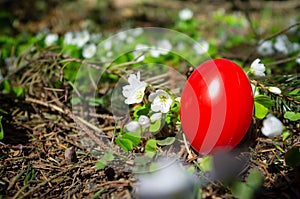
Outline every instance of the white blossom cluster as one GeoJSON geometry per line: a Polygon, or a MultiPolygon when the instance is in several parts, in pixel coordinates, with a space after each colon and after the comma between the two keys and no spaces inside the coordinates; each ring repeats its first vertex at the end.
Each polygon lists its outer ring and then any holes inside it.
{"type": "MultiPolygon", "coordinates": [[[[150,123],[160,119],[163,116],[161,115],[166,113],[169,111],[173,101],[169,94],[166,91],[159,89],[154,93],[149,94],[149,100],[151,103],[151,111],[154,111],[153,112],[150,117],[149,119],[149,117],[145,115],[141,115],[138,119],[138,121],[132,121],[126,124],[125,127],[127,130],[132,132],[136,131],[142,127],[146,128],[150,126],[150,123]]],[[[129,84],[122,87],[122,93],[125,98],[125,103],[128,104],[133,104],[140,103],[143,101],[145,93],[146,86],[145,82],[140,80],[140,72],[137,72],[137,74],[130,74],[128,80],[129,84]]]]}
{"type": "MultiPolygon", "coordinates": [[[[96,45],[100,40],[102,36],[101,33],[90,34],[87,30],[81,30],[83,31],[68,32],[64,34],[62,41],[64,46],[75,46],[80,50],[82,50],[82,54],[83,58],[89,59],[93,57],[96,53],[97,49],[96,45]]],[[[47,30],[46,33],[44,41],[45,45],[48,46],[57,44],[57,43],[59,39],[59,35],[55,33],[49,33],[47,30]]]]}
{"type": "Polygon", "coordinates": [[[276,52],[285,55],[298,51],[300,48],[300,47],[299,43],[291,42],[286,35],[280,35],[276,37],[274,42],[270,40],[261,41],[258,46],[257,51],[260,55],[264,56],[268,56],[272,55],[276,52]]]}

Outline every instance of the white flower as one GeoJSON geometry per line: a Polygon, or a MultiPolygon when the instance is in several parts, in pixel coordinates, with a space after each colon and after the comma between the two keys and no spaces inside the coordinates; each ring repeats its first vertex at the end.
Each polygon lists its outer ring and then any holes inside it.
{"type": "Polygon", "coordinates": [[[151,122],[157,121],[157,120],[161,119],[162,115],[162,113],[161,112],[157,112],[157,113],[152,114],[150,117],[151,122]]]}
{"type": "Polygon", "coordinates": [[[275,137],[281,134],[282,132],[282,125],[281,121],[271,114],[268,114],[266,118],[263,122],[263,126],[261,130],[263,134],[264,135],[268,137],[275,137]]]}
{"type": "Polygon", "coordinates": [[[143,52],[139,51],[133,51],[134,60],[137,62],[140,62],[144,60],[145,58],[145,56],[143,52]]]}
{"type": "Polygon", "coordinates": [[[96,52],[96,45],[94,44],[90,44],[85,46],[84,46],[82,54],[84,58],[88,59],[94,56],[96,52]]]}
{"type": "Polygon", "coordinates": [[[251,83],[251,86],[254,97],[255,96],[259,95],[259,92],[257,88],[254,84],[251,83]]]}
{"type": "Polygon", "coordinates": [[[126,32],[119,32],[117,35],[118,39],[120,39],[122,41],[126,40],[127,36],[126,32]]]}
{"type": "Polygon", "coordinates": [[[135,50],[138,51],[146,52],[149,48],[150,47],[144,44],[138,44],[135,46],[135,50]]]}
{"type": "Polygon", "coordinates": [[[291,44],[286,35],[281,35],[277,37],[276,38],[274,46],[276,50],[284,54],[288,54],[289,53],[289,49],[291,46],[291,44]]]}
{"type": "Polygon", "coordinates": [[[112,47],[112,41],[110,40],[106,40],[103,44],[105,50],[109,51],[112,47]]]}
{"type": "Polygon", "coordinates": [[[297,57],[295,61],[300,65],[300,55],[299,53],[298,58],[297,57]]]}
{"type": "Polygon", "coordinates": [[[167,113],[168,112],[173,101],[169,95],[164,91],[159,89],[160,90],[156,90],[156,92],[149,95],[149,101],[152,102],[151,105],[151,110],[153,110],[155,112],[159,112],[159,111],[163,113],[167,113]]]}
{"type": "Polygon", "coordinates": [[[150,51],[150,55],[155,58],[159,57],[162,53],[162,50],[161,50],[157,48],[153,47],[150,51]]]}
{"type": "Polygon", "coordinates": [[[256,59],[252,62],[252,63],[250,67],[250,72],[254,74],[256,76],[265,76],[265,68],[264,64],[259,63],[260,61],[260,59],[258,58],[256,59]]]}
{"type": "Polygon", "coordinates": [[[48,34],[45,39],[45,44],[48,46],[54,44],[58,39],[58,34],[48,34]]]}
{"type": "Polygon", "coordinates": [[[194,44],[193,47],[193,48],[197,53],[201,55],[202,54],[207,53],[209,48],[209,43],[206,41],[202,39],[201,40],[194,44]]]}
{"type": "Polygon", "coordinates": [[[152,57],[156,58],[160,56],[161,55],[165,55],[169,53],[172,48],[172,45],[169,40],[163,39],[165,40],[162,40],[158,41],[157,46],[157,47],[154,46],[150,48],[150,53],[152,57]]]}
{"type": "Polygon", "coordinates": [[[274,52],[272,45],[272,41],[264,41],[262,42],[261,42],[257,49],[257,51],[260,55],[265,56],[271,55],[275,53],[274,52]]]}
{"type": "Polygon", "coordinates": [[[136,74],[138,75],[130,74],[128,79],[129,85],[124,86],[122,92],[123,96],[128,99],[125,100],[126,105],[127,104],[131,104],[138,103],[142,102],[144,96],[144,92],[146,88],[146,84],[144,81],[140,81],[140,72],[139,72],[136,74]]]}
{"type": "Polygon", "coordinates": [[[179,12],[179,16],[180,20],[189,20],[193,17],[193,13],[190,9],[186,8],[184,9],[179,12]]]}
{"type": "Polygon", "coordinates": [[[126,39],[126,42],[129,43],[133,43],[135,40],[132,36],[128,36],[126,39]]]}
{"type": "Polygon", "coordinates": [[[277,87],[268,87],[268,90],[273,93],[276,94],[281,94],[281,90],[277,87]]]}
{"type": "Polygon", "coordinates": [[[169,40],[165,39],[163,40],[158,41],[158,49],[161,49],[161,54],[165,55],[166,53],[167,55],[172,48],[172,45],[169,40]]]}
{"type": "Polygon", "coordinates": [[[149,117],[145,116],[146,115],[141,115],[138,120],[138,123],[143,127],[149,127],[150,125],[150,121],[149,117]]]}
{"type": "Polygon", "coordinates": [[[65,44],[69,44],[70,45],[75,44],[74,38],[73,37],[73,33],[71,32],[67,32],[64,36],[64,42],[65,44]]]}
{"type": "Polygon", "coordinates": [[[80,32],[75,32],[75,41],[77,42],[75,42],[78,47],[82,47],[83,46],[89,41],[90,37],[90,35],[88,31],[86,30],[84,30],[80,32]]]}
{"type": "Polygon", "coordinates": [[[128,123],[124,126],[127,130],[127,131],[131,132],[135,132],[140,128],[140,124],[136,121],[132,121],[128,123]]]}
{"type": "Polygon", "coordinates": [[[136,28],[131,31],[132,35],[136,37],[142,34],[143,32],[143,28],[136,28]]]}
{"type": "Polygon", "coordinates": [[[90,41],[95,43],[99,43],[100,39],[101,39],[102,35],[101,33],[94,33],[90,35],[90,41]]]}
{"type": "Polygon", "coordinates": [[[300,48],[300,47],[299,43],[292,43],[292,50],[290,51],[294,52],[299,50],[300,48]]]}

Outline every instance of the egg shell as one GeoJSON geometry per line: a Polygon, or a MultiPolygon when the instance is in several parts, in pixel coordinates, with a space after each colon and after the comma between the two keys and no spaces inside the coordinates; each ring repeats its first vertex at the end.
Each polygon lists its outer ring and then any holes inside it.
{"type": "Polygon", "coordinates": [[[254,99],[249,79],[241,67],[229,60],[223,58],[206,61],[202,64],[192,73],[184,87],[181,98],[181,108],[180,112],[182,129],[193,149],[202,154],[212,154],[219,150],[229,150],[235,147],[240,142],[247,132],[252,120],[253,107],[254,99]]]}

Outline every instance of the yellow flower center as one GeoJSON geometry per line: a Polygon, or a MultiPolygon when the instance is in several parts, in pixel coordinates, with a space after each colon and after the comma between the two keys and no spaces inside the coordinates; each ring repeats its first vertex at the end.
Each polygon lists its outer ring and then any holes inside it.
{"type": "Polygon", "coordinates": [[[144,91],[141,90],[137,91],[136,96],[136,100],[141,100],[143,96],[143,92],[144,91]]]}
{"type": "Polygon", "coordinates": [[[167,96],[163,95],[160,95],[159,98],[161,103],[166,103],[167,99],[168,99],[167,96]]]}

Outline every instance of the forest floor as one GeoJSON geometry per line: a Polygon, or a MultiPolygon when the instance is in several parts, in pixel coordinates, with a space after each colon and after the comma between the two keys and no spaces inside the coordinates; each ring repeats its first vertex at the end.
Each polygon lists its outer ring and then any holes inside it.
{"type": "MultiPolygon", "coordinates": [[[[18,70],[9,76],[12,84],[29,90],[24,96],[18,97],[12,94],[0,94],[0,108],[6,112],[2,120],[4,132],[4,138],[0,143],[0,198],[135,198],[138,191],[139,180],[133,169],[135,163],[131,153],[122,152],[119,146],[114,149],[115,156],[123,156],[127,158],[118,158],[108,163],[104,169],[97,169],[96,164],[110,145],[102,140],[102,135],[111,142],[116,129],[114,117],[110,110],[102,107],[96,110],[96,114],[88,116],[86,120],[73,114],[82,110],[73,110],[70,102],[73,87],[64,80],[63,75],[59,73],[66,63],[82,63],[82,60],[51,51],[51,49],[46,48],[38,52],[21,54],[16,63],[18,70]],[[99,154],[92,153],[90,149],[83,144],[85,138],[101,145],[99,154]],[[99,123],[98,128],[92,125],[95,120],[99,123]]],[[[208,17],[210,12],[220,8],[231,11],[239,9],[246,11],[245,5],[239,0],[237,4],[221,1],[173,1],[159,2],[155,1],[147,1],[143,4],[133,0],[125,1],[117,0],[102,6],[108,9],[94,9],[100,1],[89,1],[88,6],[84,0],[73,3],[60,4],[51,0],[53,8],[48,5],[30,5],[29,1],[19,2],[23,5],[14,5],[8,2],[7,6],[13,11],[17,19],[10,34],[16,34],[21,31],[38,32],[42,27],[46,27],[59,34],[93,25],[95,31],[100,31],[104,33],[114,32],[131,27],[146,26],[168,27],[172,21],[173,16],[172,9],[177,12],[183,7],[189,7],[197,13],[196,17],[200,20],[204,20],[208,17]],[[40,17],[31,10],[41,11],[40,17]],[[76,7],[83,8],[78,12],[73,12],[76,7]],[[86,18],[92,18],[97,20],[90,21],[86,18]],[[195,8],[203,10],[198,13],[195,8]]],[[[281,117],[280,119],[292,134],[282,143],[282,137],[273,139],[262,136],[260,132],[261,121],[254,119],[247,135],[237,149],[232,151],[228,157],[234,159],[233,164],[237,162],[240,166],[236,174],[243,183],[251,171],[255,168],[262,172],[264,179],[262,186],[255,193],[253,198],[300,198],[300,167],[288,167],[285,161],[285,156],[290,146],[299,145],[300,139],[299,135],[300,129],[299,121],[290,121],[281,117]]],[[[178,147],[165,147],[160,150],[182,163],[184,168],[195,167],[195,175],[208,179],[204,186],[200,188],[202,198],[234,198],[229,185],[221,180],[210,180],[210,174],[201,171],[194,163],[200,157],[196,152],[187,149],[182,140],[177,140],[178,147]]],[[[281,24],[287,17],[286,10],[292,11],[288,15],[297,15],[293,8],[299,8],[298,1],[288,1],[284,4],[280,1],[275,4],[270,4],[274,12],[283,17],[279,20],[281,24]]],[[[249,50],[252,45],[242,44],[242,46],[235,46],[225,52],[220,52],[221,56],[234,59],[243,60],[249,59],[249,50]]],[[[250,18],[259,16],[261,1],[253,1],[250,18]]],[[[211,24],[204,24],[204,36],[211,37],[216,36],[211,24]]],[[[104,85],[98,93],[103,94],[113,85],[104,85]]],[[[295,77],[299,82],[299,66],[292,72],[296,72],[295,77]]],[[[274,23],[275,19],[262,22],[267,26],[274,23]]],[[[295,87],[300,88],[297,83],[295,87]]]]}

